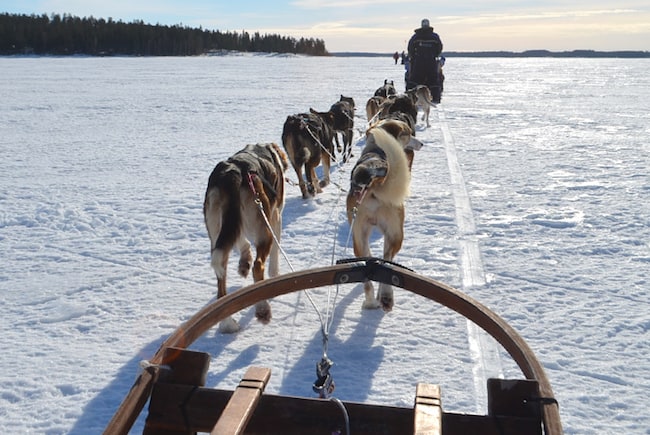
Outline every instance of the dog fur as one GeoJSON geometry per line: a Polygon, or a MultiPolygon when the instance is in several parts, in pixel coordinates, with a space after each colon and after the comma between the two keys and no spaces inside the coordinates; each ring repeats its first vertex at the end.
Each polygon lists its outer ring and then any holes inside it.
{"type": "Polygon", "coordinates": [[[378,121],[373,127],[384,129],[399,142],[402,146],[406,155],[410,172],[414,158],[414,151],[420,150],[423,146],[422,142],[415,138],[414,132],[408,124],[408,123],[398,119],[390,118],[388,119],[378,121]]]}
{"type": "MultiPolygon", "coordinates": [[[[203,208],[205,225],[210,239],[211,253],[211,265],[217,276],[217,299],[225,296],[227,292],[226,282],[228,259],[232,249],[236,248],[240,254],[238,273],[246,278],[252,266],[254,282],[264,279],[265,263],[269,256],[269,276],[277,276],[279,271],[278,258],[279,247],[274,242],[273,234],[279,239],[282,225],[282,212],[284,205],[284,173],[288,167],[287,156],[276,143],[265,143],[247,146],[226,160],[218,163],[210,175],[206,191],[203,208]],[[271,226],[270,230],[256,202],[260,204],[271,226]],[[255,244],[256,256],[253,262],[251,251],[251,241],[255,244]]],[[[256,304],[256,317],[266,324],[271,318],[271,307],[267,300],[256,304]]],[[[236,332],[239,328],[237,322],[231,317],[220,322],[219,331],[226,333],[236,332]]]]}
{"type": "Polygon", "coordinates": [[[341,150],[338,139],[338,135],[334,134],[338,152],[343,154],[343,162],[347,162],[352,156],[352,146],[354,122],[355,110],[355,103],[353,98],[340,95],[339,101],[333,104],[330,109],[334,118],[334,123],[333,128],[335,132],[341,132],[343,145],[341,150]]]}
{"type": "Polygon", "coordinates": [[[369,126],[373,124],[376,120],[377,114],[379,113],[381,105],[387,98],[380,96],[374,96],[369,98],[366,104],[366,113],[367,119],[369,126]]]}
{"type": "MultiPolygon", "coordinates": [[[[383,259],[392,260],[401,248],[404,236],[403,231],[405,211],[405,201],[409,193],[410,175],[406,155],[400,142],[385,129],[372,126],[367,132],[366,144],[358,161],[352,170],[350,186],[346,202],[347,211],[352,233],[354,254],[358,257],[370,257],[369,240],[373,228],[377,228],[384,236],[383,259]]],[[[366,280],[364,284],[365,299],[363,305],[364,309],[375,309],[380,307],[389,312],[393,306],[393,290],[390,285],[381,283],[375,298],[372,281],[366,280]]]]}
{"type": "Polygon", "coordinates": [[[394,81],[389,81],[385,78],[383,86],[379,87],[375,92],[374,95],[376,96],[380,96],[386,98],[388,98],[397,94],[397,93],[396,89],[394,85],[394,81]]]}
{"type": "Polygon", "coordinates": [[[422,121],[426,121],[426,126],[430,128],[430,123],[429,119],[430,109],[435,106],[432,95],[430,90],[428,86],[423,85],[419,85],[415,87],[406,91],[406,94],[410,96],[418,109],[421,109],[423,112],[422,121]]]}
{"type": "Polygon", "coordinates": [[[355,107],[355,103],[353,98],[340,95],[340,99],[331,106],[328,112],[320,112],[310,108],[310,113],[321,116],[330,126],[334,133],[333,135],[337,150],[343,157],[343,162],[347,162],[350,158],[352,154],[352,144],[354,123],[355,107]],[[339,142],[338,133],[342,134],[341,142],[339,142]]]}
{"type": "Polygon", "coordinates": [[[333,115],[329,112],[314,112],[304,113],[288,116],[283,127],[282,142],[292,166],[296,173],[302,197],[306,199],[322,192],[322,188],[330,183],[330,171],[331,161],[334,155],[333,139],[334,133],[331,127],[333,123],[333,115]],[[321,162],[323,166],[323,180],[318,179],[315,169],[321,162]],[[303,167],[305,174],[303,179],[303,167]]]}
{"type": "Polygon", "coordinates": [[[416,129],[417,116],[418,110],[411,97],[405,94],[399,94],[385,100],[380,107],[378,119],[398,119],[407,123],[411,128],[414,133],[416,129]]]}

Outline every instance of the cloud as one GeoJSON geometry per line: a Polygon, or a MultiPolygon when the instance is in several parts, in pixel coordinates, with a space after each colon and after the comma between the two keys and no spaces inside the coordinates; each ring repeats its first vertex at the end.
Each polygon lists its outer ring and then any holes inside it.
{"type": "Polygon", "coordinates": [[[367,6],[388,5],[393,4],[397,7],[404,5],[406,3],[418,3],[418,0],[405,0],[401,1],[391,0],[358,0],[338,1],[316,0],[299,0],[289,3],[293,6],[304,9],[347,8],[347,9],[354,8],[358,8],[367,6]]]}
{"type": "Polygon", "coordinates": [[[533,21],[542,22],[552,20],[600,17],[604,15],[621,15],[626,14],[633,15],[642,11],[631,9],[612,9],[610,10],[581,10],[559,11],[545,11],[533,13],[508,13],[490,14],[468,15],[454,15],[438,17],[437,22],[448,24],[478,24],[500,22],[510,22],[533,21]]]}

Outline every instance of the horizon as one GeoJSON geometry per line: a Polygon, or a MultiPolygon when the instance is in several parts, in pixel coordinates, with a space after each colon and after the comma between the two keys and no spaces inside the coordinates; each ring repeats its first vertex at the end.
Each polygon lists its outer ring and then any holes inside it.
{"type": "Polygon", "coordinates": [[[567,6],[546,0],[532,4],[525,3],[513,7],[508,1],[481,5],[465,2],[441,6],[434,14],[429,3],[422,1],[399,2],[392,0],[351,0],[344,2],[326,2],[322,0],[297,0],[270,4],[257,0],[225,4],[213,4],[205,0],[151,2],[147,1],[134,3],[121,0],[108,3],[95,0],[6,0],[4,12],[12,14],[41,15],[66,14],[83,18],[91,17],[127,22],[140,21],[154,25],[179,25],[213,31],[276,34],[297,38],[322,39],[329,52],[391,53],[404,51],[408,40],[423,18],[428,18],[443,41],[445,51],[459,52],[528,51],[535,50],[562,51],[583,50],[606,51],[650,51],[650,4],[638,0],[577,2],[567,6]]]}
{"type": "MultiPolygon", "coordinates": [[[[643,54],[650,54],[650,50],[599,50],[581,49],[576,49],[559,50],[535,49],[527,49],[519,51],[503,50],[462,51],[452,50],[445,50],[442,54],[447,56],[464,55],[471,55],[492,54],[501,53],[515,56],[528,54],[533,55],[540,55],[544,54],[553,55],[585,54],[589,53],[598,54],[636,53],[643,54]]],[[[392,56],[394,52],[379,52],[351,51],[328,51],[331,55],[342,54],[353,54],[379,56],[389,55],[392,56]]]]}

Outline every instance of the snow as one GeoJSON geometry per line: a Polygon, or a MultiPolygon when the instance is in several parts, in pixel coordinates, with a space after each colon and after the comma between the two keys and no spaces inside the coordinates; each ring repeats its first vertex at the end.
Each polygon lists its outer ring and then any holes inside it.
{"type": "MultiPolygon", "coordinates": [[[[202,217],[202,203],[208,176],[214,165],[249,143],[279,141],[285,116],[313,108],[324,111],[343,94],[356,99],[355,152],[363,143],[366,101],[387,78],[403,89],[403,69],[389,58],[319,58],[243,55],[187,58],[1,58],[0,158],[0,326],[0,428],[3,433],[87,434],[101,432],[136,378],[140,361],[150,358],[168,334],[216,296],[216,280],[209,264],[209,244],[202,217]]],[[[525,338],[546,368],[568,434],[649,434],[650,306],[648,276],[650,229],[650,80],[648,59],[449,59],[445,67],[446,81],[442,104],[431,113],[431,128],[419,121],[417,136],[425,145],[415,156],[405,227],[406,238],[396,261],[422,274],[465,291],[503,317],[525,338]]],[[[494,375],[520,379],[521,374],[507,354],[457,314],[396,288],[394,310],[389,313],[362,310],[361,285],[340,286],[333,313],[328,354],[334,363],[335,396],[342,400],[412,407],[416,382],[439,383],[445,411],[480,412],[485,405],[483,378],[494,375]]],[[[252,308],[236,314],[243,329],[235,335],[221,335],[214,328],[190,347],[213,356],[207,385],[233,389],[249,365],[270,366],[273,374],[266,392],[311,397],[316,365],[323,353],[318,316],[303,292],[272,300],[273,321],[265,326],[255,321],[252,308]]],[[[352,163],[334,165],[331,184],[317,199],[302,201],[297,185],[288,185],[282,236],[282,273],[322,266],[352,255],[343,201],[352,163]]],[[[311,293],[317,308],[326,314],[337,288],[324,288],[311,293]]],[[[251,282],[237,276],[233,257],[228,282],[230,292],[251,282]]],[[[371,250],[381,253],[381,238],[373,237],[371,250]]],[[[143,430],[141,418],[132,432],[143,430]]]]}

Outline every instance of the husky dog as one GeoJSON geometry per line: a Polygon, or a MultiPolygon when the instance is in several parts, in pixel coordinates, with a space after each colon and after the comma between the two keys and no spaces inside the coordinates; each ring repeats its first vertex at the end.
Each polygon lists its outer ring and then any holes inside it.
{"type": "MultiPolygon", "coordinates": [[[[254,282],[264,279],[265,263],[270,253],[269,268],[269,276],[277,276],[279,271],[278,258],[279,247],[274,242],[274,234],[279,240],[282,224],[282,212],[284,205],[284,173],[288,166],[286,155],[276,143],[264,143],[247,146],[226,160],[217,164],[209,178],[203,206],[204,219],[211,245],[211,265],[216,274],[218,288],[217,299],[227,294],[226,279],[229,255],[232,249],[236,247],[240,254],[238,273],[246,278],[252,266],[254,282]],[[255,245],[256,257],[253,262],[251,251],[251,240],[255,245]]],[[[256,304],[256,317],[266,324],[271,318],[271,307],[267,300],[256,304]]],[[[219,332],[232,333],[239,330],[239,324],[230,316],[219,324],[219,332]]]]}
{"type": "Polygon", "coordinates": [[[376,120],[378,112],[379,113],[381,105],[387,99],[384,97],[378,96],[374,96],[369,98],[366,104],[366,111],[367,119],[369,126],[373,124],[376,120]]]}
{"type": "Polygon", "coordinates": [[[394,81],[388,81],[386,78],[384,81],[384,85],[376,90],[374,94],[376,96],[380,96],[386,98],[396,95],[397,93],[396,89],[394,85],[394,81]]]}
{"type": "Polygon", "coordinates": [[[398,119],[408,123],[414,133],[415,132],[417,119],[417,115],[418,111],[417,107],[409,95],[405,94],[399,94],[385,100],[380,107],[380,110],[378,116],[379,119],[398,119]]]}
{"type": "Polygon", "coordinates": [[[343,154],[343,162],[347,162],[352,157],[352,144],[354,123],[355,107],[355,103],[352,97],[347,97],[340,95],[339,101],[333,104],[330,109],[334,120],[333,128],[335,132],[341,132],[343,145],[339,145],[338,135],[335,133],[335,140],[338,152],[343,154]]]}
{"type": "Polygon", "coordinates": [[[320,116],[328,123],[333,132],[334,140],[336,144],[337,151],[343,155],[343,162],[347,162],[351,156],[352,150],[353,129],[354,125],[355,103],[353,98],[341,95],[339,100],[333,104],[327,112],[319,112],[310,107],[310,113],[320,116]],[[342,134],[341,142],[339,142],[338,133],[342,134]]]}
{"type": "MultiPolygon", "coordinates": [[[[366,144],[358,161],[352,170],[349,190],[346,202],[348,218],[351,226],[354,254],[358,257],[370,257],[369,238],[374,227],[384,235],[383,259],[392,260],[400,249],[403,241],[404,205],[409,192],[410,174],[407,158],[401,143],[384,128],[372,127],[367,131],[366,144]]],[[[375,309],[380,307],[389,312],[393,306],[393,290],[390,285],[381,283],[375,298],[372,282],[368,280],[364,282],[365,301],[362,306],[367,309],[375,309]]]]}
{"type": "Polygon", "coordinates": [[[406,94],[410,96],[417,107],[423,111],[422,121],[426,121],[426,126],[430,128],[429,116],[431,107],[435,106],[432,96],[431,92],[428,86],[422,85],[417,85],[417,86],[406,91],[406,94]]]}
{"type": "Polygon", "coordinates": [[[283,146],[296,173],[303,200],[311,197],[318,193],[322,192],[322,188],[329,184],[331,161],[334,153],[333,140],[334,133],[331,127],[333,123],[333,116],[330,112],[316,113],[309,112],[288,116],[283,127],[282,138],[283,146]],[[323,179],[319,181],[315,169],[321,162],[323,166],[323,179]],[[303,180],[303,167],[305,174],[303,180]]]}

